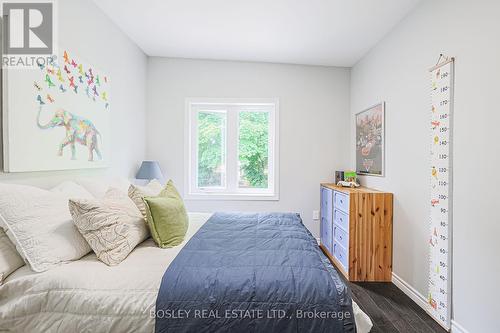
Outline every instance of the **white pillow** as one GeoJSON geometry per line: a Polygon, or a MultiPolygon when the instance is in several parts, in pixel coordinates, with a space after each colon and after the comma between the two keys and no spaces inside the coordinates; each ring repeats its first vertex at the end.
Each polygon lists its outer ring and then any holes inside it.
{"type": "Polygon", "coordinates": [[[133,201],[142,214],[144,219],[147,220],[147,210],[146,205],[143,199],[146,196],[158,196],[163,189],[163,185],[157,180],[152,180],[145,186],[140,186],[131,184],[128,190],[128,194],[129,198],[133,201]]]}
{"type": "Polygon", "coordinates": [[[94,198],[94,196],[82,186],[72,181],[66,181],[49,190],[52,191],[50,192],[62,194],[70,196],[74,198],[85,198],[90,199],[94,198]]]}
{"type": "Polygon", "coordinates": [[[148,231],[146,225],[139,210],[128,196],[117,189],[112,188],[106,192],[102,201],[81,199],[71,199],[69,202],[69,208],[75,224],[96,254],[98,259],[110,266],[116,265],[123,261],[134,248],[140,243],[148,237],[148,231]]]}
{"type": "MultiPolygon", "coordinates": [[[[83,192],[80,187],[75,193],[56,193],[34,187],[21,185],[0,184],[0,224],[9,238],[15,245],[18,252],[35,272],[42,272],[62,263],[78,259],[91,251],[89,246],[72,222],[68,207],[68,198],[81,196],[83,192]]],[[[87,193],[85,197],[91,197],[91,193],[87,193]]]]}
{"type": "Polygon", "coordinates": [[[93,197],[98,199],[102,199],[110,188],[114,188],[119,190],[126,194],[128,190],[130,183],[129,181],[123,178],[113,178],[97,177],[95,178],[81,178],[76,180],[77,183],[85,188],[89,192],[93,195],[93,197]]]}
{"type": "Polygon", "coordinates": [[[13,272],[25,264],[21,256],[17,252],[13,243],[9,239],[1,227],[0,229],[0,285],[2,284],[4,279],[13,272]]]}

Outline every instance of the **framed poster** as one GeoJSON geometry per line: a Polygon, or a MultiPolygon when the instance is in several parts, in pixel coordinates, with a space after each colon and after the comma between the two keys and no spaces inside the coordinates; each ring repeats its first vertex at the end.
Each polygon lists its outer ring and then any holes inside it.
{"type": "Polygon", "coordinates": [[[384,158],[385,136],[385,103],[383,102],[371,107],[355,115],[356,127],[356,171],[358,175],[384,176],[384,158]]]}
{"type": "Polygon", "coordinates": [[[51,56],[46,60],[38,62],[35,68],[29,69],[7,68],[3,70],[3,138],[4,172],[20,172],[96,168],[106,167],[109,160],[110,129],[110,81],[109,77],[68,50],[64,50],[60,54],[51,56]]]}

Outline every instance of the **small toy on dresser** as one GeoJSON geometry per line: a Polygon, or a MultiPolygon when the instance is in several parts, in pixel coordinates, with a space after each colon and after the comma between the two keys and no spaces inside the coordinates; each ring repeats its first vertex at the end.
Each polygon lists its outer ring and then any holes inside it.
{"type": "Polygon", "coordinates": [[[352,171],[336,171],[335,174],[335,181],[338,186],[355,188],[360,186],[359,182],[357,180],[357,176],[356,172],[352,171]]]}

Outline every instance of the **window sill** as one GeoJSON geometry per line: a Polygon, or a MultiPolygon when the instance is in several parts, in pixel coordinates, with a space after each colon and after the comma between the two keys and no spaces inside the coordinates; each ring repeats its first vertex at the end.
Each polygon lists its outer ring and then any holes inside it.
{"type": "Polygon", "coordinates": [[[243,193],[239,194],[235,193],[226,194],[216,193],[189,193],[184,196],[184,200],[195,200],[218,201],[279,201],[279,194],[249,194],[243,193]]]}

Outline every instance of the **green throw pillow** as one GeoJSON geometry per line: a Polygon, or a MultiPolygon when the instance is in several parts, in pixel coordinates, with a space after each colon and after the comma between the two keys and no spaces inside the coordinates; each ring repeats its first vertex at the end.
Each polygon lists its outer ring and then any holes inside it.
{"type": "Polygon", "coordinates": [[[144,197],[143,199],[146,205],[147,221],[152,237],[159,247],[164,248],[169,248],[181,244],[185,237],[188,227],[188,216],[182,199],[170,179],[165,188],[156,196],[144,197]]]}

